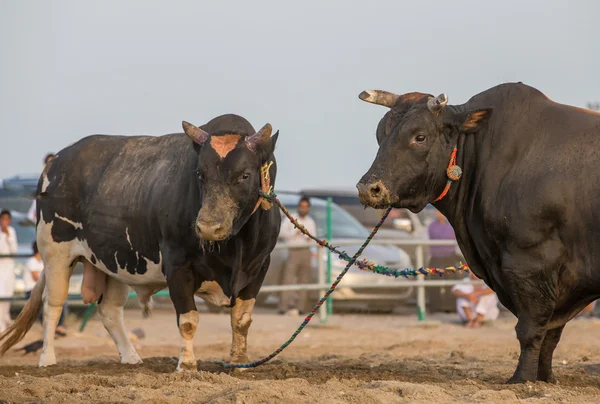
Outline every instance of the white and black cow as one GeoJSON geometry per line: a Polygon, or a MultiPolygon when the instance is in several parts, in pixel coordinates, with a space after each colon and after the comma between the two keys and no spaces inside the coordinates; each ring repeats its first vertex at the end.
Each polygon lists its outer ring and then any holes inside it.
{"type": "Polygon", "coordinates": [[[161,136],[89,136],[64,149],[46,166],[38,185],[38,204],[37,242],[46,268],[25,307],[13,325],[0,338],[4,341],[0,352],[5,352],[27,333],[44,303],[44,344],[39,366],[55,365],[54,331],[66,298],[73,265],[80,260],[84,264],[83,299],[87,302],[98,301],[104,325],[116,343],[123,363],[135,364],[141,362],[125,331],[122,315],[130,285],[146,303],[153,293],[168,286],[176,311],[182,342],[178,369],[196,369],[193,341],[199,317],[194,300],[195,294],[218,306],[230,306],[233,337],[231,356],[233,362],[247,362],[246,340],[256,296],[262,284],[280,228],[280,213],[275,209],[259,209],[261,205],[267,207],[259,195],[262,167],[268,167],[271,186],[275,182],[276,166],[273,153],[278,134],[272,135],[269,123],[256,133],[248,121],[238,115],[222,115],[199,128],[184,121],[184,133],[161,136]]]}

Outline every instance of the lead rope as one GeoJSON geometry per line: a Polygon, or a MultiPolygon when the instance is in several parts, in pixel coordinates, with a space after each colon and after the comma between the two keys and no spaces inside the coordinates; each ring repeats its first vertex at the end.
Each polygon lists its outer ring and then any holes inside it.
{"type": "Polygon", "coordinates": [[[365,241],[356,253],[351,257],[344,251],[339,250],[338,248],[330,245],[327,240],[322,240],[313,235],[301,224],[297,221],[279,200],[274,192],[266,193],[260,190],[259,195],[266,200],[274,202],[294,226],[298,230],[321,246],[337,254],[339,258],[348,262],[345,267],[325,294],[318,302],[290,338],[277,349],[267,356],[259,360],[245,364],[239,363],[230,363],[223,361],[215,362],[226,369],[239,368],[254,368],[268,362],[289,346],[308,324],[322,305],[333,292],[352,265],[356,265],[359,269],[397,278],[401,276],[407,278],[411,276],[432,274],[441,276],[446,273],[469,270],[468,265],[460,263],[457,265],[444,268],[425,268],[413,269],[409,268],[402,270],[393,269],[385,266],[381,266],[365,259],[358,261],[358,258],[376,234],[387,218],[392,208],[388,207],[365,241]]]}
{"type": "MultiPolygon", "coordinates": [[[[412,276],[423,275],[442,275],[450,272],[463,271],[470,269],[466,264],[459,263],[458,265],[441,268],[428,268],[422,267],[418,269],[407,268],[400,270],[387,267],[388,266],[377,265],[373,262],[366,259],[354,261],[354,265],[362,270],[371,272],[396,278],[401,277],[408,278],[412,276]]],[[[300,230],[303,234],[311,239],[321,246],[336,254],[341,259],[347,262],[353,260],[345,251],[341,250],[334,246],[330,245],[327,240],[322,240],[309,233],[305,227],[297,221],[279,200],[275,194],[272,193],[269,195],[260,194],[264,197],[275,202],[275,203],[290,221],[296,229],[300,230]]]]}
{"type": "MultiPolygon", "coordinates": [[[[216,362],[226,369],[237,368],[253,368],[261,365],[271,360],[289,346],[308,324],[321,306],[338,285],[344,276],[373,238],[383,224],[392,208],[388,207],[385,211],[380,220],[375,226],[365,241],[359,249],[349,261],[346,266],[329,289],[314,307],[290,338],[278,348],[269,355],[259,360],[245,364],[239,363],[227,363],[223,361],[216,362]]],[[[261,192],[261,196],[274,201],[298,229],[321,245],[325,246],[326,241],[322,241],[313,236],[301,225],[295,220],[283,206],[274,193],[267,195],[261,192]]]]}

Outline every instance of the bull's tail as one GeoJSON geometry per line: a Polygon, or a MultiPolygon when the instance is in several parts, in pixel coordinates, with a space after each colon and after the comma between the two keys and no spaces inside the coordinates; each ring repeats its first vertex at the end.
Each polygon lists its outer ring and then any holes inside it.
{"type": "Polygon", "coordinates": [[[24,337],[33,325],[43,307],[43,294],[46,283],[44,271],[42,271],[39,279],[32,291],[29,299],[12,325],[4,332],[0,336],[0,341],[2,344],[0,347],[0,356],[4,355],[8,350],[24,338],[24,337]]]}

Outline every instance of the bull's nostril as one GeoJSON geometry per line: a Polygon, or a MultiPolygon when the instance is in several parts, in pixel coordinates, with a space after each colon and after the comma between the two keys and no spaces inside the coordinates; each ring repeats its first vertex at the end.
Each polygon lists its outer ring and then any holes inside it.
{"type": "Polygon", "coordinates": [[[222,227],[220,223],[211,224],[209,223],[201,222],[197,224],[198,229],[205,232],[214,232],[220,230],[222,227]]]}
{"type": "Polygon", "coordinates": [[[376,197],[380,195],[381,191],[381,187],[380,189],[379,185],[375,185],[370,188],[370,194],[372,197],[376,197]]]}

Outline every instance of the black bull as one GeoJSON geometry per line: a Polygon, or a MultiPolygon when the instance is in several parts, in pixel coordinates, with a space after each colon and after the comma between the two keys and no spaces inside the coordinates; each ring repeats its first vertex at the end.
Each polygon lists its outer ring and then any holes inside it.
{"type": "Polygon", "coordinates": [[[473,272],[495,291],[503,305],[518,317],[516,332],[521,348],[520,358],[511,382],[534,381],[553,381],[552,357],[566,323],[588,304],[600,296],[600,114],[553,102],[537,90],[520,83],[499,85],[476,95],[463,105],[449,106],[445,94],[435,98],[427,94],[411,93],[401,96],[380,91],[362,92],[361,99],[391,108],[376,128],[380,147],[375,161],[357,186],[363,203],[373,206],[391,205],[418,211],[443,195],[447,180],[446,171],[452,151],[457,146],[457,165],[463,169],[462,177],[451,183],[448,193],[434,205],[447,217],[455,230],[458,243],[473,272]]]}
{"type": "Polygon", "coordinates": [[[99,300],[99,309],[105,326],[115,341],[123,363],[141,363],[123,327],[122,311],[130,285],[146,303],[153,293],[167,286],[176,311],[182,342],[178,369],[196,367],[193,349],[193,337],[198,325],[198,316],[194,299],[195,294],[216,305],[231,306],[231,321],[233,336],[231,359],[236,362],[247,362],[246,339],[256,296],[269,266],[271,252],[277,241],[281,221],[278,209],[260,209],[261,166],[269,167],[270,185],[274,185],[276,170],[274,151],[277,135],[271,136],[271,127],[267,124],[257,133],[245,118],[234,115],[226,115],[215,118],[200,128],[184,122],[184,133],[156,137],[90,136],[60,151],[46,167],[39,181],[37,239],[45,266],[42,278],[18,319],[3,336],[2,353],[22,338],[33,323],[42,305],[42,291],[46,285],[47,293],[44,314],[44,344],[39,366],[56,364],[54,349],[54,332],[67,292],[73,264],[79,261],[84,263],[83,299],[87,302],[99,300]]]}

